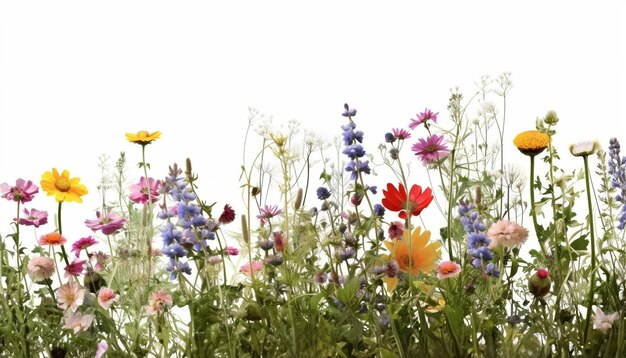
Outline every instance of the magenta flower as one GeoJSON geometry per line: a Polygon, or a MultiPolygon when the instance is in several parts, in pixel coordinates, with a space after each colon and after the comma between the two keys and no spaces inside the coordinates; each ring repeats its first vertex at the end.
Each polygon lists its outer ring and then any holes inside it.
{"type": "Polygon", "coordinates": [[[422,138],[418,140],[418,142],[413,145],[411,149],[420,159],[425,165],[433,163],[444,157],[448,155],[449,151],[446,145],[442,143],[444,138],[443,135],[432,134],[425,139],[422,138]]]}
{"type": "Polygon", "coordinates": [[[391,223],[390,223],[388,231],[389,237],[391,239],[399,239],[401,240],[404,236],[404,234],[405,228],[403,223],[399,221],[395,221],[391,223]]]}
{"type": "Polygon", "coordinates": [[[429,109],[427,107],[424,112],[417,114],[417,119],[411,119],[411,123],[409,124],[409,128],[414,129],[418,126],[423,123],[426,125],[428,120],[431,120],[436,123],[437,121],[437,116],[440,112],[434,113],[429,109]]]}
{"type": "Polygon", "coordinates": [[[399,140],[403,140],[407,139],[411,137],[411,133],[405,129],[403,128],[394,128],[392,131],[394,138],[399,140]]]}
{"type": "Polygon", "coordinates": [[[265,223],[265,221],[281,214],[282,214],[283,210],[278,208],[278,206],[274,205],[266,205],[260,210],[260,214],[256,217],[261,220],[262,223],[265,223]]]}
{"type": "Polygon", "coordinates": [[[85,225],[94,231],[101,230],[103,234],[108,235],[114,234],[123,227],[127,220],[127,219],[122,217],[118,214],[114,212],[110,212],[103,216],[100,211],[96,212],[97,219],[93,220],[85,220],[85,225]]]}
{"type": "Polygon", "coordinates": [[[19,202],[23,204],[32,200],[34,196],[40,189],[35,185],[30,180],[26,181],[22,179],[16,179],[16,186],[11,186],[6,183],[0,184],[0,197],[7,199],[7,200],[19,202]]]}
{"type": "Polygon", "coordinates": [[[157,201],[159,194],[158,190],[160,185],[160,180],[155,180],[149,177],[147,186],[145,177],[141,177],[139,183],[130,186],[129,189],[131,192],[128,198],[135,203],[139,203],[146,204],[151,197],[151,202],[153,203],[157,201]],[[150,194],[148,194],[148,185],[149,186],[150,194]]]}
{"type": "MultiPolygon", "coordinates": [[[[47,224],[48,220],[48,211],[40,211],[36,209],[28,210],[24,208],[24,217],[20,217],[19,224],[27,226],[35,226],[37,229],[41,225],[47,224]]],[[[16,218],[13,220],[15,221],[18,219],[16,218]]]]}
{"type": "Polygon", "coordinates": [[[230,256],[235,256],[239,254],[239,250],[237,248],[229,246],[226,246],[225,249],[225,253],[229,255],[230,256]]]}
{"type": "Polygon", "coordinates": [[[95,245],[99,242],[91,236],[89,236],[80,239],[73,243],[71,251],[74,252],[76,257],[79,257],[80,253],[83,249],[86,249],[91,246],[95,245]]]}
{"type": "Polygon", "coordinates": [[[73,276],[76,277],[80,276],[82,274],[86,260],[76,260],[76,258],[73,262],[64,268],[65,272],[65,277],[73,276]]]}

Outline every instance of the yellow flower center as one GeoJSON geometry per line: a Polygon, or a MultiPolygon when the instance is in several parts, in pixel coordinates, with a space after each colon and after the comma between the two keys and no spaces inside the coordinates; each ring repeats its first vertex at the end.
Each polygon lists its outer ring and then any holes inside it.
{"type": "Polygon", "coordinates": [[[145,131],[142,130],[137,133],[137,136],[141,138],[145,138],[149,136],[150,135],[149,132],[145,131]]]}
{"type": "Polygon", "coordinates": [[[59,179],[55,181],[55,188],[60,191],[65,192],[71,189],[71,184],[69,180],[64,178],[59,178],[59,179]]]}

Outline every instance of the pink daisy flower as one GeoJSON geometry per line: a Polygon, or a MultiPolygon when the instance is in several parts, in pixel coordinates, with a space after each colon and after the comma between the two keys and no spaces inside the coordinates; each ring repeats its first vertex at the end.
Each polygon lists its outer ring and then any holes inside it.
{"type": "Polygon", "coordinates": [[[428,120],[431,120],[436,123],[437,121],[437,116],[440,112],[434,113],[429,109],[427,107],[424,112],[417,114],[417,119],[411,119],[411,123],[409,124],[409,128],[414,129],[418,126],[423,123],[426,125],[428,120]]]}
{"type": "Polygon", "coordinates": [[[283,210],[279,209],[277,205],[266,205],[260,210],[260,214],[256,216],[258,217],[257,218],[264,222],[264,220],[267,220],[279,215],[282,214],[283,210]]]}
{"type": "MultiPolygon", "coordinates": [[[[34,226],[37,228],[42,225],[46,224],[48,221],[48,211],[40,211],[36,209],[29,210],[23,209],[24,217],[20,217],[19,224],[27,226],[34,226]]],[[[13,220],[16,221],[16,219],[13,220]]]]}
{"type": "Polygon", "coordinates": [[[129,189],[131,192],[129,195],[129,199],[135,203],[139,203],[146,204],[151,196],[151,203],[158,201],[159,192],[160,180],[155,181],[152,177],[148,179],[148,185],[145,177],[141,177],[139,183],[130,186],[129,189]],[[148,193],[148,186],[150,191],[150,195],[148,193]]]}
{"type": "Polygon", "coordinates": [[[443,135],[432,134],[425,139],[422,138],[418,140],[418,142],[413,145],[411,149],[420,159],[424,165],[431,164],[448,155],[449,151],[447,147],[443,142],[444,138],[443,135]]]}
{"type": "Polygon", "coordinates": [[[95,317],[95,314],[90,314],[79,312],[75,312],[64,316],[64,321],[65,323],[63,328],[70,329],[76,334],[80,332],[86,331],[92,324],[95,317]]]}
{"type": "Polygon", "coordinates": [[[444,279],[457,276],[459,275],[461,270],[461,266],[458,264],[452,261],[444,261],[440,263],[439,264],[437,270],[437,277],[440,279],[444,279]]]}
{"type": "Polygon", "coordinates": [[[64,268],[65,273],[65,277],[74,276],[72,277],[77,277],[81,275],[84,269],[84,266],[86,262],[86,260],[76,260],[76,258],[73,262],[64,268]]]}
{"type": "Polygon", "coordinates": [[[21,204],[31,201],[36,193],[39,191],[39,188],[34,184],[30,180],[26,181],[22,179],[17,179],[15,186],[10,186],[9,184],[5,183],[0,184],[0,197],[4,198],[8,200],[23,203],[21,204]]]}
{"type": "Polygon", "coordinates": [[[403,128],[394,128],[392,131],[394,138],[401,140],[403,140],[407,139],[411,137],[411,133],[405,129],[403,128]]]}
{"type": "Polygon", "coordinates": [[[58,306],[66,311],[75,312],[80,305],[84,302],[85,293],[85,289],[79,286],[73,279],[66,284],[61,285],[57,290],[57,300],[58,306]]]}
{"type": "Polygon", "coordinates": [[[123,227],[127,220],[126,218],[121,217],[118,213],[110,212],[103,216],[100,211],[97,211],[96,214],[97,219],[91,220],[85,220],[85,225],[95,232],[96,231],[101,230],[104,235],[110,235],[115,233],[123,227]]]}
{"type": "Polygon", "coordinates": [[[76,257],[80,257],[80,251],[81,251],[90,247],[97,244],[99,242],[91,236],[89,236],[80,239],[73,243],[71,251],[74,252],[76,257]]]}
{"type": "Polygon", "coordinates": [[[112,303],[118,302],[120,298],[115,292],[115,291],[110,288],[106,287],[102,287],[99,291],[98,296],[98,302],[103,308],[108,309],[114,304],[112,303]]]}
{"type": "Polygon", "coordinates": [[[173,300],[171,294],[163,290],[159,290],[152,293],[148,306],[146,308],[146,314],[153,316],[164,312],[165,309],[172,306],[173,300]]]}
{"type": "Polygon", "coordinates": [[[493,248],[499,245],[509,248],[512,248],[520,246],[525,243],[528,238],[529,233],[527,229],[520,225],[514,222],[506,220],[501,220],[491,225],[487,232],[487,235],[491,240],[488,248],[493,248]]]}

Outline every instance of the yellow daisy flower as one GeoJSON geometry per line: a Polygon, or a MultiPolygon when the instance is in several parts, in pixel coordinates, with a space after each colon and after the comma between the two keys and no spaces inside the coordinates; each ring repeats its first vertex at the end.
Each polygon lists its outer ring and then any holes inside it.
{"type": "Polygon", "coordinates": [[[40,184],[42,189],[50,196],[55,196],[55,200],[58,202],[75,202],[82,203],[82,199],[81,196],[86,195],[88,192],[87,188],[82,184],[80,184],[80,178],[70,178],[68,170],[63,170],[60,175],[56,168],[53,168],[51,173],[50,171],[44,173],[41,178],[40,184]]]}
{"type": "Polygon", "coordinates": [[[523,154],[527,155],[532,156],[536,155],[540,153],[548,147],[550,139],[548,135],[544,133],[540,132],[536,130],[530,130],[519,133],[514,139],[513,143],[523,154]]]}
{"type": "Polygon", "coordinates": [[[135,143],[144,146],[160,138],[161,132],[157,131],[152,133],[145,131],[140,131],[134,134],[132,133],[126,133],[126,137],[129,142],[135,143]]]}
{"type": "MultiPolygon", "coordinates": [[[[421,232],[421,228],[417,227],[411,235],[411,253],[409,253],[409,230],[404,231],[404,240],[393,239],[392,241],[384,241],[383,243],[391,253],[389,259],[396,259],[400,271],[406,272],[410,271],[412,275],[417,275],[420,271],[427,274],[436,268],[436,263],[440,256],[440,242],[429,243],[430,235],[430,231],[421,232]]],[[[398,282],[397,275],[393,277],[387,276],[382,279],[387,285],[387,290],[390,292],[394,290],[398,282]]]]}

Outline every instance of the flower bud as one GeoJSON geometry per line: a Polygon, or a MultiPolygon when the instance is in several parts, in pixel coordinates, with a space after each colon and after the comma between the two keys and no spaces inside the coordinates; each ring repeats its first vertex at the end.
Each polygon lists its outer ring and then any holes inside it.
{"type": "Polygon", "coordinates": [[[555,111],[551,110],[550,111],[549,110],[544,118],[544,122],[549,125],[554,125],[558,123],[559,119],[555,111]]]}

